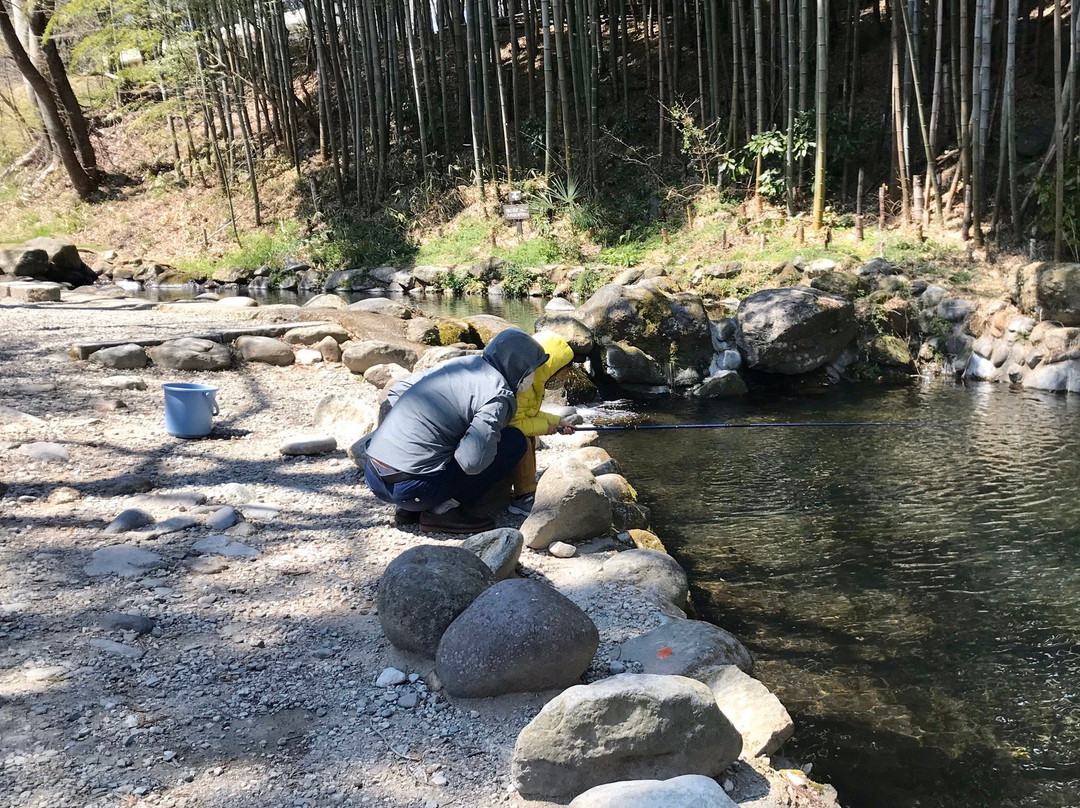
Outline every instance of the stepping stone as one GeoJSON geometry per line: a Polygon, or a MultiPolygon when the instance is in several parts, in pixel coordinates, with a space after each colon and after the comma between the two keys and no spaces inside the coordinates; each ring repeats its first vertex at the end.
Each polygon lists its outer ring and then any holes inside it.
{"type": "Polygon", "coordinates": [[[253,548],[233,540],[228,536],[217,534],[198,541],[193,545],[193,550],[203,555],[219,555],[228,558],[240,558],[253,559],[259,557],[259,552],[253,548]]]}
{"type": "Polygon", "coordinates": [[[158,554],[133,545],[112,545],[95,550],[91,555],[90,560],[83,570],[86,575],[95,577],[113,574],[127,578],[142,574],[145,570],[159,566],[163,560],[158,554]]]}

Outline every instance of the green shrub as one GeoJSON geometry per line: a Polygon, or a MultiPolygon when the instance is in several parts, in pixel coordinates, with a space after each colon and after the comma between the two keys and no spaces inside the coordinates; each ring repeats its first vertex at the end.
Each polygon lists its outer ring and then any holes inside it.
{"type": "Polygon", "coordinates": [[[528,296],[536,279],[535,272],[512,263],[503,268],[502,286],[504,295],[508,297],[524,297],[528,296]]]}
{"type": "Polygon", "coordinates": [[[440,279],[441,288],[446,292],[457,295],[464,294],[469,284],[473,279],[464,271],[460,272],[452,269],[442,275],[440,279]]]}
{"type": "Polygon", "coordinates": [[[523,267],[538,266],[555,263],[564,260],[559,244],[551,238],[545,237],[539,237],[530,239],[505,252],[504,257],[513,264],[523,267]]]}
{"type": "Polygon", "coordinates": [[[593,295],[598,289],[610,280],[610,274],[605,272],[590,268],[587,268],[578,275],[572,282],[573,293],[583,300],[587,299],[593,295]]]}

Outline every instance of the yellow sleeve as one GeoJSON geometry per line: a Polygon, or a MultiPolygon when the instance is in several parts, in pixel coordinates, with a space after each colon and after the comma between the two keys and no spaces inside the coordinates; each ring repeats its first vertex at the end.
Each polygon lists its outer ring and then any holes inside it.
{"type": "Polygon", "coordinates": [[[545,435],[549,426],[548,416],[542,413],[532,416],[527,415],[519,411],[511,421],[510,425],[519,429],[525,435],[531,437],[545,435]]]}
{"type": "Polygon", "coordinates": [[[562,417],[557,415],[540,411],[537,415],[547,420],[546,421],[551,425],[558,426],[562,421],[562,417]]]}

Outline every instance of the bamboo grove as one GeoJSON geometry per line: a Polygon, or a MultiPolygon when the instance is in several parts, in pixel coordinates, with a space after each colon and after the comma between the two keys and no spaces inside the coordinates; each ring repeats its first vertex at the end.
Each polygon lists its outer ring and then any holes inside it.
{"type": "MultiPolygon", "coordinates": [[[[1055,257],[1080,224],[1079,100],[1080,18],[1064,0],[632,0],[157,0],[131,0],[125,5],[76,0],[52,20],[58,29],[91,19],[114,26],[120,14],[151,32],[143,47],[162,101],[171,102],[168,122],[177,154],[203,151],[220,184],[234,193],[240,165],[258,212],[258,164],[271,148],[285,155],[300,176],[316,152],[337,196],[361,207],[377,206],[405,183],[438,187],[460,174],[481,189],[505,187],[535,175],[570,177],[596,194],[619,193],[612,180],[631,157],[659,177],[692,176],[762,195],[767,164],[778,165],[779,182],[768,191],[794,214],[809,204],[818,227],[827,201],[845,208],[884,198],[903,222],[944,222],[951,211],[961,213],[965,234],[981,244],[990,232],[1025,238],[1033,219],[1052,220],[1055,257]],[[1050,115],[1052,134],[1036,156],[1017,154],[1018,127],[1050,115]]],[[[18,48],[4,23],[17,0],[0,0],[0,22],[10,52],[18,48]]]]}

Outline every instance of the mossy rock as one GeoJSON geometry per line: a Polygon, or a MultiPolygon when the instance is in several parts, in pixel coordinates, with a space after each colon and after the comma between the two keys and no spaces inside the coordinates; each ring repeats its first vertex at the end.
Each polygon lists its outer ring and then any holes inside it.
{"type": "Polygon", "coordinates": [[[411,341],[435,347],[442,345],[441,340],[440,330],[436,322],[428,318],[414,317],[406,323],[406,337],[411,341]]]}
{"type": "Polygon", "coordinates": [[[811,281],[811,287],[832,294],[852,300],[866,293],[866,284],[862,279],[853,273],[833,270],[825,273],[811,281]]]}
{"type": "Polygon", "coordinates": [[[871,361],[885,367],[909,367],[913,361],[907,344],[896,336],[888,335],[880,335],[870,342],[867,349],[868,356],[871,361]]]}
{"type": "Polygon", "coordinates": [[[563,384],[567,402],[571,406],[588,403],[595,400],[598,396],[597,387],[584,371],[575,365],[571,365],[563,384]]]}
{"type": "Polygon", "coordinates": [[[775,276],[774,280],[777,286],[784,287],[799,285],[803,279],[803,275],[794,264],[789,262],[783,266],[775,276]]]}
{"type": "Polygon", "coordinates": [[[473,345],[477,347],[482,347],[484,343],[476,329],[471,323],[455,318],[436,318],[434,322],[438,332],[440,345],[447,346],[463,343],[473,345]]]}
{"type": "Polygon", "coordinates": [[[650,531],[642,529],[632,529],[627,531],[633,543],[638,549],[651,550],[667,553],[666,548],[658,536],[650,531]]]}

